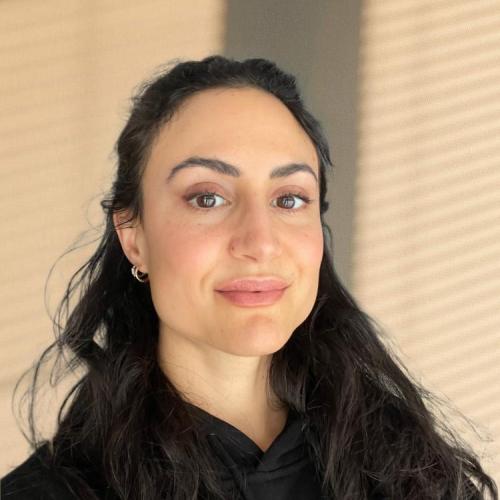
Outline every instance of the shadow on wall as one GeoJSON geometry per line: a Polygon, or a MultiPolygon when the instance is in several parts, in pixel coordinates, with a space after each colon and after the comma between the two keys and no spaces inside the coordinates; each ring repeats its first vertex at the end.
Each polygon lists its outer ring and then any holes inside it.
{"type": "Polygon", "coordinates": [[[354,217],[353,206],[357,156],[357,82],[360,14],[361,0],[334,2],[306,2],[295,0],[256,0],[252,2],[229,1],[226,20],[226,34],[224,54],[235,58],[264,57],[276,62],[279,66],[297,76],[298,82],[307,106],[322,123],[330,144],[332,160],[334,164],[333,175],[329,176],[330,184],[328,195],[330,205],[327,220],[332,230],[334,262],[342,281],[349,287],[351,283],[351,261],[354,217]]]}

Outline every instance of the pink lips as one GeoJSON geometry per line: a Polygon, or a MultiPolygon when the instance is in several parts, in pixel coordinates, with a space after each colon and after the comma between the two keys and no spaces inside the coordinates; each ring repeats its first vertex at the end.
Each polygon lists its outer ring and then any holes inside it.
{"type": "Polygon", "coordinates": [[[217,291],[234,291],[257,292],[257,291],[264,292],[275,290],[281,290],[287,287],[288,285],[285,281],[277,278],[246,278],[244,279],[235,279],[224,283],[216,288],[217,291]]]}
{"type": "Polygon", "coordinates": [[[289,285],[285,281],[275,278],[250,278],[246,279],[238,279],[227,282],[219,286],[216,290],[225,298],[236,305],[245,306],[259,306],[270,305],[280,299],[289,285]]]}

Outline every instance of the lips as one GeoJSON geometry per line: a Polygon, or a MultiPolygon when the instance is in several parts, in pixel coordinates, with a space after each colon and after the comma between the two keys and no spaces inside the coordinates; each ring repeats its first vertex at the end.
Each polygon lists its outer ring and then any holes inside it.
{"type": "Polygon", "coordinates": [[[291,285],[284,280],[275,276],[257,277],[253,275],[248,277],[233,279],[217,286],[216,291],[225,299],[235,305],[242,307],[256,307],[269,306],[280,300],[285,293],[286,289],[291,285]]]}
{"type": "Polygon", "coordinates": [[[234,279],[223,283],[216,288],[217,291],[226,292],[267,292],[271,291],[282,290],[288,287],[288,283],[280,278],[272,277],[259,278],[253,277],[244,278],[234,279]]]}
{"type": "Polygon", "coordinates": [[[233,291],[228,291],[218,292],[222,297],[235,305],[245,307],[268,306],[273,304],[280,300],[282,296],[286,293],[286,289],[280,289],[282,290],[260,291],[255,292],[233,291]]]}

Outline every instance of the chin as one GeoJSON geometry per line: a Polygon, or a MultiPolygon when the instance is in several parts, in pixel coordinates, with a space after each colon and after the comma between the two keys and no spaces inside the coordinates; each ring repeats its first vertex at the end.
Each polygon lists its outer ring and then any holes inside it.
{"type": "Polygon", "coordinates": [[[291,336],[291,335],[284,336],[272,335],[263,335],[262,337],[256,338],[257,337],[250,338],[248,337],[244,339],[240,338],[238,343],[232,342],[231,345],[226,347],[225,351],[235,355],[248,357],[265,356],[271,355],[280,350],[284,346],[291,336]]]}

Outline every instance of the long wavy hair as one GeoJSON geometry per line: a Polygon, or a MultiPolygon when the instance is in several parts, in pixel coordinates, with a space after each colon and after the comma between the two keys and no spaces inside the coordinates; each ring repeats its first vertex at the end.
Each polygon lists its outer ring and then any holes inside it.
{"type": "Polygon", "coordinates": [[[71,277],[53,318],[56,339],[24,375],[33,371],[33,378],[23,398],[29,405],[29,442],[34,450],[47,444],[46,463],[80,499],[98,499],[95,491],[108,489],[111,498],[132,500],[173,498],[177,500],[203,498],[226,499],[207,443],[185,398],[161,370],[157,361],[158,337],[158,317],[153,305],[149,285],[133,280],[113,223],[113,214],[126,211],[132,215],[125,223],[142,216],[141,178],[155,137],[183,101],[198,92],[212,88],[254,87],[268,92],[285,104],[315,144],[320,166],[320,214],[325,240],[316,301],[309,315],[280,350],[273,354],[269,375],[269,384],[282,402],[300,413],[306,422],[305,432],[309,451],[327,499],[371,499],[377,494],[393,499],[466,499],[476,487],[481,497],[499,498],[494,480],[484,472],[477,456],[431,409],[437,398],[416,382],[384,339],[384,332],[370,316],[363,312],[338,278],[333,265],[331,231],[323,217],[328,208],[326,175],[332,166],[328,144],[319,123],[305,107],[294,78],[266,59],[235,60],[216,55],[197,61],[178,62],[142,85],[133,99],[130,114],[116,144],[117,170],[111,189],[101,202],[106,219],[95,252],[71,277]],[[34,414],[40,368],[51,353],[57,352],[58,381],[80,366],[84,371],[58,409],[56,432],[50,440],[39,437],[34,414]]]}

